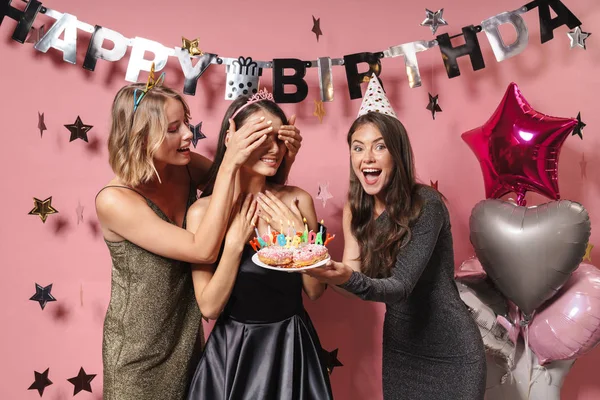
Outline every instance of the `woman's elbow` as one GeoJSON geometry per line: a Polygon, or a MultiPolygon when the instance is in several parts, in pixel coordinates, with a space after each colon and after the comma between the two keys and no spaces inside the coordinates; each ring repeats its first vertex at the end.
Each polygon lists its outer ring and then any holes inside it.
{"type": "Polygon", "coordinates": [[[316,288],[310,288],[312,289],[306,291],[307,297],[312,301],[314,301],[320,298],[324,292],[326,288],[325,284],[323,286],[316,288]]]}
{"type": "Polygon", "coordinates": [[[218,255],[215,251],[211,253],[197,253],[192,256],[193,260],[192,259],[192,263],[197,264],[213,264],[216,262],[218,255]]]}
{"type": "Polygon", "coordinates": [[[211,307],[201,306],[200,307],[201,316],[209,320],[216,320],[219,316],[221,313],[221,311],[211,307]]]}

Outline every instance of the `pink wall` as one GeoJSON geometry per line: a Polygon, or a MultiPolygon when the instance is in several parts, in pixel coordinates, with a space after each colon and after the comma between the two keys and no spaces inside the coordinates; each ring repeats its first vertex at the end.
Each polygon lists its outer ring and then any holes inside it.
{"type": "MultiPolygon", "coordinates": [[[[110,257],[98,231],[94,209],[94,194],[112,177],[107,162],[106,140],[109,126],[109,108],[114,95],[124,82],[127,59],[117,63],[98,62],[95,73],[80,68],[90,35],[81,33],[77,66],[65,63],[57,50],[44,54],[10,39],[16,23],[6,18],[0,29],[2,104],[0,162],[3,168],[2,224],[0,239],[5,277],[0,284],[3,305],[0,316],[5,328],[1,329],[0,397],[6,399],[38,399],[37,392],[25,390],[33,381],[33,372],[49,368],[53,385],[46,389],[45,399],[71,398],[73,387],[66,379],[76,375],[80,367],[97,376],[92,382],[94,393],[81,392],[78,399],[100,399],[101,387],[101,345],[103,317],[110,295],[110,257]],[[43,199],[50,196],[59,212],[42,224],[38,217],[26,215],[33,206],[32,197],[43,199]],[[89,132],[90,144],[79,140],[69,143],[65,124],[73,123],[77,115],[95,127],[89,132]],[[31,300],[36,282],[42,285],[54,284],[52,294],[58,299],[43,310],[31,300]],[[36,112],[44,112],[48,129],[40,140],[36,112]],[[84,208],[84,222],[77,225],[76,207],[80,201],[84,208]]],[[[551,115],[574,117],[580,110],[587,125],[584,142],[571,136],[564,145],[560,161],[560,187],[563,198],[582,202],[595,222],[600,215],[598,161],[600,115],[595,101],[600,88],[599,68],[600,3],[596,0],[566,0],[566,4],[583,22],[584,31],[593,32],[586,51],[569,48],[566,26],[559,28],[553,41],[540,45],[537,10],[524,15],[530,31],[530,44],[521,55],[498,64],[483,33],[479,37],[487,69],[473,73],[467,60],[461,60],[462,77],[447,79],[438,49],[419,55],[424,87],[409,90],[401,59],[383,59],[383,78],[392,103],[408,130],[415,150],[419,176],[424,182],[439,181],[439,189],[448,197],[452,218],[457,264],[473,253],[468,238],[468,219],[472,206],[484,196],[482,177],[475,157],[460,139],[460,133],[484,123],[501,98],[509,82],[515,81],[536,110],[551,115]],[[439,94],[442,111],[433,122],[426,108],[428,90],[439,94]],[[586,148],[587,179],[581,178],[579,163],[586,148]]],[[[144,5],[148,2],[48,0],[47,7],[76,15],[82,21],[111,28],[128,37],[142,37],[178,47],[181,37],[200,38],[201,49],[225,56],[251,56],[256,59],[338,57],[360,51],[376,51],[405,42],[432,38],[429,29],[421,26],[425,6],[433,10],[446,6],[444,16],[450,24],[439,32],[459,33],[462,27],[525,4],[525,0],[490,2],[467,0],[415,2],[349,0],[286,2],[272,0],[200,2],[189,0],[174,2],[174,7],[144,5]],[[322,38],[316,43],[311,15],[321,18],[322,38]]],[[[327,114],[322,125],[311,113],[318,94],[317,70],[308,71],[309,97],[301,104],[283,106],[288,113],[296,113],[305,140],[290,181],[316,195],[319,182],[329,182],[333,197],[324,208],[317,200],[317,212],[332,232],[341,234],[340,217],[347,185],[347,161],[346,132],[361,103],[349,100],[343,67],[334,67],[335,101],[326,105],[327,114]]],[[[306,303],[326,350],[338,348],[343,367],[334,369],[332,380],[336,398],[361,400],[380,397],[380,371],[382,306],[343,299],[330,291],[314,304],[306,303]]],[[[196,149],[207,155],[214,149],[220,120],[228,104],[224,99],[224,67],[213,66],[200,80],[196,97],[186,97],[192,106],[193,122],[204,121],[203,130],[208,137],[196,149]]],[[[600,398],[596,368],[600,360],[600,349],[578,360],[566,380],[563,391],[565,399],[590,400],[600,398]]],[[[168,61],[166,84],[181,89],[183,81],[176,58],[168,61]]],[[[341,256],[341,237],[332,242],[334,256],[341,256]]],[[[264,84],[270,88],[270,70],[265,70],[264,84]]],[[[591,241],[598,243],[600,236],[594,232],[591,241]]],[[[600,259],[600,251],[593,251],[593,260],[600,259]]]]}

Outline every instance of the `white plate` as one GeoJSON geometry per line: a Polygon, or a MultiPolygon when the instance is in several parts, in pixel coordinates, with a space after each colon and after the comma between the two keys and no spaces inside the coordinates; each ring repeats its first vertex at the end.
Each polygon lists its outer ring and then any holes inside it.
{"type": "Polygon", "coordinates": [[[284,272],[295,272],[315,268],[326,264],[330,259],[329,255],[327,258],[312,265],[302,267],[294,268],[285,268],[274,266],[269,265],[264,263],[259,260],[257,252],[252,257],[252,261],[257,265],[263,268],[284,272]]]}

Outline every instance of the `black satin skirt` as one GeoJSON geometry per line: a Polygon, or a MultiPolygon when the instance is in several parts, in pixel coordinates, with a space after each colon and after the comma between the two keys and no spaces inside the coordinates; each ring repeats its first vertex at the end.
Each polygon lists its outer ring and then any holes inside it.
{"type": "Polygon", "coordinates": [[[188,400],[327,400],[333,398],[328,375],[322,361],[322,349],[315,330],[305,310],[281,321],[265,323],[244,323],[225,316],[219,319],[211,333],[191,383],[188,400]]]}

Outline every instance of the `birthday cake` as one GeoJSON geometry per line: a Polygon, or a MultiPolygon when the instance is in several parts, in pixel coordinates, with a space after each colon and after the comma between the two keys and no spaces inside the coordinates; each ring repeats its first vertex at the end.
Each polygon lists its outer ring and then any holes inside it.
{"type": "Polygon", "coordinates": [[[295,232],[291,229],[287,236],[279,232],[269,230],[268,234],[260,236],[256,230],[257,236],[250,241],[250,244],[257,253],[256,255],[259,261],[265,265],[287,269],[309,267],[329,258],[329,253],[326,246],[335,236],[327,233],[321,222],[320,229],[317,233],[307,230],[306,225],[304,232],[295,232]]]}
{"type": "Polygon", "coordinates": [[[287,248],[282,246],[274,245],[261,248],[257,253],[260,261],[271,266],[277,266],[283,268],[298,268],[313,265],[325,259],[329,256],[328,250],[325,246],[314,244],[306,243],[296,248],[287,248]]]}

